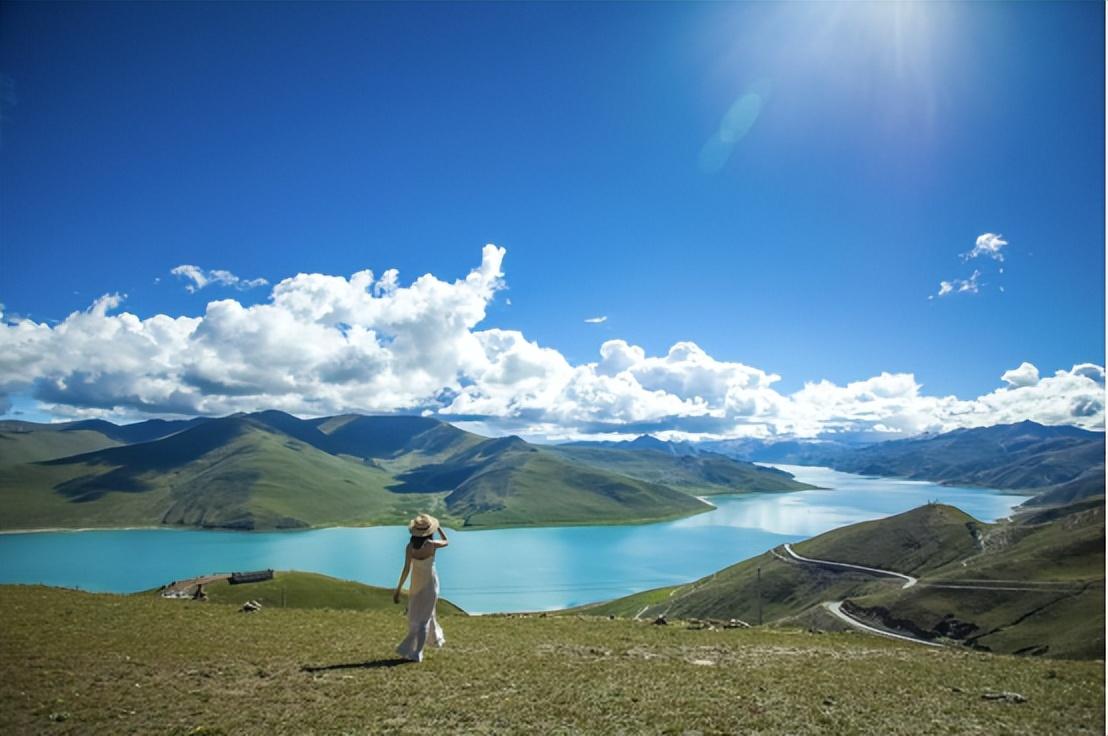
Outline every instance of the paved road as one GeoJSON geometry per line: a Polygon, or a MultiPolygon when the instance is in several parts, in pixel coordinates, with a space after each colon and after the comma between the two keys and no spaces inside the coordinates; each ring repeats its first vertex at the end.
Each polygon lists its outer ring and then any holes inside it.
{"type": "Polygon", "coordinates": [[[794,552],[790,544],[784,544],[785,551],[796,560],[813,564],[859,570],[867,572],[899,578],[905,581],[901,589],[906,589],[912,587],[918,583],[918,579],[912,576],[892,571],[851,564],[808,558],[801,556],[794,552]]]}
{"type": "Polygon", "coordinates": [[[941,648],[941,644],[903,634],[898,634],[873,627],[855,619],[841,609],[843,601],[826,601],[822,605],[826,610],[837,618],[851,626],[860,630],[890,638],[941,648]]]}

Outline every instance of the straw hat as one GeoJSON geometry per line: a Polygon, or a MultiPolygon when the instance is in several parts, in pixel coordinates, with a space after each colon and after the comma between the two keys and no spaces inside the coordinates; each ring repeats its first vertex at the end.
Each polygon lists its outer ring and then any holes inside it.
{"type": "Polygon", "coordinates": [[[433,536],[439,527],[439,523],[436,518],[427,514],[421,513],[409,522],[408,527],[412,536],[421,537],[428,537],[433,536]]]}

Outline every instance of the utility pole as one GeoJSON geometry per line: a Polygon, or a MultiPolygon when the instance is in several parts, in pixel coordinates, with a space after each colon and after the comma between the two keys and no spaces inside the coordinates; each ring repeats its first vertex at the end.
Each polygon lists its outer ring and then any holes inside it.
{"type": "Polygon", "coordinates": [[[758,625],[762,625],[763,621],[762,604],[761,575],[761,568],[757,567],[757,601],[758,625]]]}

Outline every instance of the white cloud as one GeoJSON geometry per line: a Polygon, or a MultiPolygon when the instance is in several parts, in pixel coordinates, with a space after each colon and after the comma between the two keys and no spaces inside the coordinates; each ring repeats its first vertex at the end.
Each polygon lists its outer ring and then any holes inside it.
{"type": "MultiPolygon", "coordinates": [[[[1001,263],[1004,259],[1003,247],[1008,245],[1008,241],[1003,240],[1001,235],[990,233],[985,233],[977,237],[973,250],[961,255],[963,262],[985,255],[1001,263]]],[[[928,299],[933,300],[936,296],[941,298],[955,293],[979,293],[981,285],[978,280],[982,274],[979,270],[974,270],[973,274],[967,279],[940,280],[940,287],[937,294],[930,295],[928,299]]],[[[1004,267],[999,267],[998,272],[1001,276],[1004,272],[1004,267]]],[[[1004,287],[999,285],[999,291],[1004,292],[1004,287]]]]}
{"type": "Polygon", "coordinates": [[[598,316],[596,317],[586,318],[583,322],[593,324],[598,324],[603,323],[607,321],[607,316],[598,316]]]}
{"type": "Polygon", "coordinates": [[[676,437],[769,436],[876,430],[912,434],[1026,419],[1094,428],[1104,427],[1104,367],[1085,363],[1041,379],[1030,362],[1002,374],[1003,386],[975,399],[927,395],[911,373],[886,373],[841,385],[825,380],[810,381],[792,394],[777,391],[778,375],[740,362],[717,359],[693,342],[678,342],[658,356],[620,338],[603,342],[596,361],[573,365],[558,351],[531,341],[520,331],[481,326],[491,301],[502,287],[504,249],[487,245],[479,266],[463,278],[448,282],[428,273],[405,285],[395,270],[385,270],[379,279],[368,269],[347,277],[301,273],[274,285],[268,302],[247,307],[233,299],[212,300],[200,317],[158,315],[145,319],[119,310],[125,297],[110,293],[55,326],[5,313],[0,321],[0,396],[31,395],[56,416],[216,415],[271,407],[310,416],[347,412],[418,411],[488,429],[552,437],[635,434],[646,431],[676,437]]]}
{"type": "Polygon", "coordinates": [[[937,296],[941,297],[949,295],[953,293],[971,293],[975,294],[979,292],[979,285],[978,280],[981,274],[978,270],[975,270],[969,279],[956,279],[952,281],[941,281],[939,290],[937,296]]]}
{"type": "Polygon", "coordinates": [[[1023,387],[1036,385],[1040,379],[1038,368],[1029,362],[1023,362],[1018,368],[1010,370],[1001,375],[1001,379],[1013,387],[1023,387]]]}
{"type": "Polygon", "coordinates": [[[998,261],[1004,261],[1004,256],[1001,249],[1008,244],[999,234],[985,233],[977,237],[973,250],[963,255],[963,259],[972,259],[982,255],[990,257],[998,261]]]}
{"type": "MultiPolygon", "coordinates": [[[[211,284],[216,284],[233,287],[239,290],[246,290],[266,285],[270,282],[263,278],[243,279],[226,270],[218,269],[206,271],[194,265],[183,264],[171,269],[170,273],[191,282],[185,286],[188,292],[193,293],[211,284]]],[[[160,279],[155,279],[156,284],[160,279]]]]}

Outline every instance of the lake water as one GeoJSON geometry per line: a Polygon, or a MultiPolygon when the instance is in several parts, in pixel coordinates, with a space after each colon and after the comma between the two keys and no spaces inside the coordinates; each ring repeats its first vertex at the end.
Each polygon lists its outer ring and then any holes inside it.
{"type": "MultiPolygon", "coordinates": [[[[622,596],[650,588],[690,581],[786,542],[795,542],[837,527],[899,513],[935,500],[955,506],[985,522],[1002,518],[1027,497],[993,491],[940,486],[932,483],[863,477],[822,468],[779,465],[802,481],[828,489],[780,494],[752,494],[709,497],[717,510],[686,519],[645,525],[525,528],[452,533],[451,544],[437,559],[443,595],[472,613],[549,610],[622,596]]],[[[271,568],[310,571],[381,586],[395,586],[408,533],[402,526],[255,533],[222,531],[126,530],[0,534],[0,583],[41,583],[96,591],[127,592],[155,588],[169,581],[212,572],[271,568]]]]}

